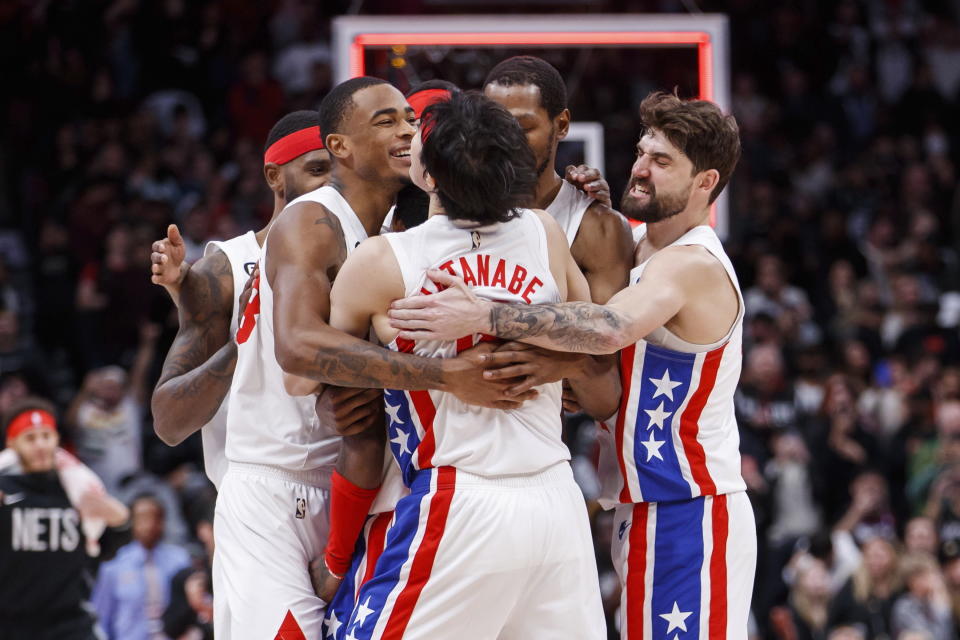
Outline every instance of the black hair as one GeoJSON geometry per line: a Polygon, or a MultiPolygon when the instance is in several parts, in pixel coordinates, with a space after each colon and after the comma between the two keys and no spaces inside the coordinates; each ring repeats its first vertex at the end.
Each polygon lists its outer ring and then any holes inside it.
{"type": "Polygon", "coordinates": [[[393,225],[395,229],[408,229],[416,226],[426,221],[429,210],[429,194],[411,182],[406,185],[398,192],[393,216],[393,225]]]}
{"type": "Polygon", "coordinates": [[[36,410],[37,411],[45,411],[57,418],[57,410],[54,404],[44,398],[37,396],[28,396],[12,403],[10,407],[4,414],[2,420],[4,442],[6,438],[6,434],[11,422],[17,417],[25,412],[36,410]]]}
{"type": "Polygon", "coordinates": [[[264,153],[271,146],[280,139],[290,134],[310,127],[317,126],[318,116],[318,112],[310,110],[299,110],[286,115],[276,122],[268,134],[264,148],[264,153]]]}
{"type": "Polygon", "coordinates": [[[504,107],[476,92],[453,93],[450,100],[434,103],[425,109],[422,119],[422,163],[436,183],[437,195],[448,217],[484,224],[507,221],[518,215],[518,208],[528,205],[532,199],[538,179],[535,158],[517,121],[504,107]]]}
{"type": "Polygon", "coordinates": [[[452,94],[460,91],[459,87],[453,83],[442,79],[431,79],[417,85],[406,92],[405,97],[409,98],[411,96],[422,91],[437,89],[449,91],[452,94]]]}
{"type": "Polygon", "coordinates": [[[541,105],[545,110],[550,118],[554,118],[567,108],[567,97],[565,84],[557,69],[543,59],[532,56],[515,56],[502,61],[489,72],[483,85],[496,84],[507,87],[529,85],[538,87],[541,98],[541,105]]]}
{"type": "Polygon", "coordinates": [[[326,147],[326,137],[331,134],[340,133],[344,121],[350,116],[355,105],[352,98],[355,93],[366,88],[383,84],[390,84],[386,81],[376,77],[361,76],[344,81],[332,89],[322,100],[319,109],[319,127],[326,147]]]}

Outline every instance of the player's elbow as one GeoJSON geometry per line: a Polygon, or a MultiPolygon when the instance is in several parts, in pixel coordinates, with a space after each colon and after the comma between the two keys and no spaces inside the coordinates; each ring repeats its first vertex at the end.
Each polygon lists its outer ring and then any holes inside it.
{"type": "Polygon", "coordinates": [[[275,349],[275,356],[278,364],[285,373],[294,376],[302,376],[309,364],[309,359],[305,355],[308,351],[296,331],[291,331],[282,336],[278,332],[276,336],[275,349]]]}
{"type": "Polygon", "coordinates": [[[177,446],[189,435],[183,432],[181,421],[177,420],[170,408],[172,400],[167,390],[161,385],[155,390],[151,400],[151,406],[154,430],[158,438],[165,444],[169,446],[177,446]]]}

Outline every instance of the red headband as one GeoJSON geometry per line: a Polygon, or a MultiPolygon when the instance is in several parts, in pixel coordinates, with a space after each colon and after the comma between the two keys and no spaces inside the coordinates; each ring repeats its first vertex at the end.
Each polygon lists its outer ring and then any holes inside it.
{"type": "Polygon", "coordinates": [[[266,151],[264,157],[264,164],[271,163],[282,165],[310,151],[324,148],[323,141],[320,133],[319,126],[313,126],[289,134],[274,142],[266,151]]]}
{"type": "Polygon", "coordinates": [[[437,102],[449,100],[451,95],[451,91],[444,89],[427,89],[415,93],[408,97],[408,102],[415,112],[415,116],[419,119],[426,108],[431,105],[437,102]]]}
{"type": "Polygon", "coordinates": [[[38,409],[31,409],[18,414],[11,422],[7,430],[6,439],[8,443],[26,431],[35,428],[47,428],[56,431],[56,421],[53,415],[46,411],[38,409]]]}

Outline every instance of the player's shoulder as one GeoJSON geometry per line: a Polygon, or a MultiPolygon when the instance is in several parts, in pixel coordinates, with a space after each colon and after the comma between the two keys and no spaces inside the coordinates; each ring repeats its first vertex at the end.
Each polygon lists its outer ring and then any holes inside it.
{"type": "Polygon", "coordinates": [[[623,238],[632,237],[631,228],[626,218],[619,212],[596,200],[585,210],[580,227],[580,233],[585,233],[589,236],[623,238]]]}
{"type": "Polygon", "coordinates": [[[687,245],[672,245],[659,250],[651,258],[646,271],[657,273],[669,273],[673,279],[686,280],[692,283],[708,284],[713,276],[726,276],[725,268],[718,258],[704,246],[699,244],[689,244],[687,245]]]}
{"type": "Polygon", "coordinates": [[[225,295],[221,296],[224,300],[232,300],[233,283],[234,279],[233,270],[229,256],[221,247],[213,245],[205,252],[204,256],[191,265],[190,272],[190,277],[198,277],[211,284],[210,291],[222,290],[225,295]],[[217,282],[216,288],[212,283],[217,282]]]}

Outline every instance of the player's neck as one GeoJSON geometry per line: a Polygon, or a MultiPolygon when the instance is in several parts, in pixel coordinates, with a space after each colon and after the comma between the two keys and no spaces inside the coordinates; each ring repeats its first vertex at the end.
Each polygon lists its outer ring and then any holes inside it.
{"type": "Polygon", "coordinates": [[[369,236],[378,235],[389,210],[394,203],[397,194],[403,185],[398,181],[365,180],[356,174],[348,171],[336,172],[329,185],[334,187],[348,203],[360,220],[369,236]]]}
{"type": "Polygon", "coordinates": [[[563,180],[554,169],[549,169],[539,176],[534,203],[534,207],[540,209],[546,209],[554,200],[557,196],[563,184],[563,180]]]}
{"type": "Polygon", "coordinates": [[[438,215],[446,215],[446,212],[441,204],[436,192],[430,192],[429,197],[430,197],[428,209],[428,218],[438,215]]]}
{"type": "Polygon", "coordinates": [[[655,251],[670,245],[695,227],[706,223],[709,219],[709,208],[702,211],[684,211],[677,215],[658,222],[648,223],[645,237],[649,247],[655,251]]]}
{"type": "Polygon", "coordinates": [[[258,244],[262,247],[268,233],[273,224],[286,206],[287,202],[285,198],[274,191],[274,209],[270,220],[265,227],[255,233],[255,236],[258,244]]]}

